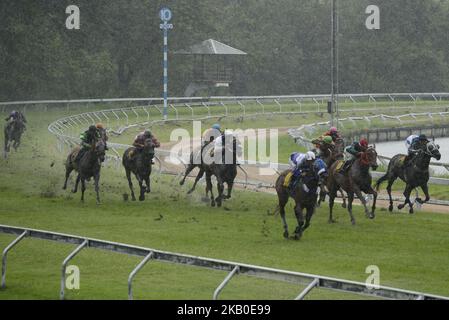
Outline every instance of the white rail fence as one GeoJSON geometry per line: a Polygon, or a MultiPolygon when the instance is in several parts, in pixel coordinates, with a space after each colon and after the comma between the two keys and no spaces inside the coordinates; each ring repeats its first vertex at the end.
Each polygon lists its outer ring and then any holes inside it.
{"type": "Polygon", "coordinates": [[[59,295],[60,299],[65,299],[65,284],[66,266],[77,254],[85,248],[92,248],[135,256],[143,257],[140,263],[128,274],[128,299],[134,299],[132,287],[134,277],[147,263],[153,260],[188,266],[193,266],[211,270],[229,272],[225,278],[217,287],[212,295],[213,300],[218,299],[219,295],[232,278],[238,275],[244,275],[259,278],[296,284],[300,286],[306,286],[295,299],[302,300],[315,288],[326,289],[339,292],[350,293],[386,299],[411,300],[449,300],[447,297],[381,286],[374,288],[364,283],[345,280],[317,275],[303,273],[270,268],[240,263],[175,253],[149,248],[65,234],[40,230],[2,225],[0,225],[0,232],[18,236],[2,252],[2,280],[1,285],[2,289],[6,288],[7,255],[22,239],[31,238],[41,239],[76,245],[76,248],[63,260],[61,268],[61,285],[59,295]]]}

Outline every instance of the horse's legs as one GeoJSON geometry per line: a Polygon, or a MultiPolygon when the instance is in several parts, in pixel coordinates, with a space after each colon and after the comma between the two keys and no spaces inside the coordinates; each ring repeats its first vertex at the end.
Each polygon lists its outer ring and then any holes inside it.
{"type": "Polygon", "coordinates": [[[348,197],[348,211],[351,221],[352,225],[355,225],[356,223],[352,210],[352,208],[354,197],[354,192],[349,192],[347,193],[348,197]]]}
{"type": "Polygon", "coordinates": [[[358,186],[354,185],[353,186],[354,192],[357,196],[361,202],[364,207],[365,211],[365,216],[369,218],[372,219],[374,218],[369,210],[367,206],[367,203],[361,191],[358,186]]]}
{"type": "Polygon", "coordinates": [[[287,193],[283,190],[280,193],[278,190],[278,194],[279,208],[282,221],[284,230],[284,235],[283,233],[284,238],[288,239],[289,236],[288,227],[285,215],[285,207],[289,199],[289,197],[287,193]]]}
{"type": "Polygon", "coordinates": [[[204,173],[204,169],[200,168],[200,170],[197,175],[195,179],[194,183],[192,187],[188,192],[188,194],[190,194],[194,191],[199,180],[203,177],[204,173]]]}
{"type": "Polygon", "coordinates": [[[319,198],[318,199],[317,203],[317,207],[320,207],[321,206],[321,202],[324,202],[325,201],[326,193],[324,190],[320,190],[319,198]]]}
{"type": "Polygon", "coordinates": [[[342,204],[342,208],[346,208],[347,206],[346,202],[346,198],[343,190],[340,188],[339,190],[341,194],[343,202],[342,204]]]}
{"type": "Polygon", "coordinates": [[[231,194],[233,186],[233,182],[228,182],[227,185],[228,186],[227,190],[227,194],[226,199],[230,199],[231,198],[231,194]]]}
{"type": "Polygon", "coordinates": [[[306,220],[305,224],[303,228],[303,230],[305,230],[310,226],[310,222],[315,210],[314,206],[308,206],[306,209],[306,220]]]}
{"type": "Polygon", "coordinates": [[[144,201],[145,199],[145,189],[143,185],[143,181],[141,177],[139,177],[141,176],[137,174],[135,175],[138,181],[140,189],[140,192],[139,201],[144,201]]]}
{"type": "Polygon", "coordinates": [[[416,198],[416,202],[421,203],[419,204],[423,204],[429,201],[430,200],[429,189],[428,191],[428,186],[429,185],[425,184],[421,186],[421,188],[424,193],[426,197],[424,201],[420,198],[416,198]]]}
{"type": "Polygon", "coordinates": [[[17,138],[17,140],[14,140],[14,142],[13,147],[16,152],[17,150],[20,145],[20,138],[17,138]]]}
{"type": "Polygon", "coordinates": [[[295,240],[299,240],[301,238],[303,231],[304,222],[304,218],[303,213],[302,214],[303,209],[299,203],[297,203],[294,209],[296,218],[297,218],[298,225],[296,229],[294,234],[294,238],[295,240]]]}
{"type": "Polygon", "coordinates": [[[409,212],[410,214],[414,214],[413,205],[410,200],[410,195],[413,188],[412,188],[408,183],[404,192],[405,200],[404,204],[399,205],[398,208],[400,210],[404,208],[406,204],[409,204],[410,207],[409,212]]]}
{"type": "Polygon", "coordinates": [[[146,189],[146,193],[150,193],[151,192],[150,183],[150,175],[149,173],[146,177],[145,175],[144,181],[145,179],[146,189]]]}
{"type": "Polygon", "coordinates": [[[371,214],[372,220],[375,216],[376,203],[377,199],[378,193],[371,187],[368,193],[373,195],[373,199],[372,210],[371,214]]]}
{"type": "Polygon", "coordinates": [[[94,177],[95,190],[96,194],[96,200],[97,204],[100,204],[99,187],[99,183],[100,175],[98,172],[94,177]]]}
{"type": "Polygon", "coordinates": [[[216,203],[215,204],[215,199],[213,193],[213,186],[211,180],[211,175],[208,173],[206,173],[206,194],[209,190],[211,194],[211,206],[214,207],[215,207],[216,203]]]}
{"type": "Polygon", "coordinates": [[[393,206],[392,191],[392,186],[394,183],[396,179],[397,178],[390,178],[388,181],[387,191],[389,196],[390,205],[389,206],[389,211],[392,212],[393,210],[393,206]]]}
{"type": "Polygon", "coordinates": [[[73,167],[69,166],[66,166],[66,168],[65,181],[62,189],[65,190],[66,190],[67,186],[67,183],[71,173],[73,171],[73,167]]]}
{"type": "Polygon", "coordinates": [[[126,175],[128,182],[131,193],[131,195],[132,201],[136,201],[135,194],[134,195],[133,185],[131,177],[131,171],[128,169],[126,169],[126,175]]]}
{"type": "Polygon", "coordinates": [[[81,178],[81,189],[82,193],[81,197],[81,201],[84,202],[84,193],[86,189],[85,183],[85,179],[83,178],[81,178]]]}
{"type": "Polygon", "coordinates": [[[78,185],[80,181],[80,174],[78,174],[75,182],[74,188],[72,189],[72,193],[76,193],[78,189],[78,185]]]}
{"type": "Polygon", "coordinates": [[[333,210],[334,202],[336,195],[337,190],[333,185],[331,189],[329,192],[329,219],[328,221],[329,223],[333,223],[337,222],[333,219],[333,210]]]}
{"type": "Polygon", "coordinates": [[[223,181],[219,175],[218,173],[216,176],[217,181],[217,185],[218,195],[216,199],[217,205],[219,207],[221,207],[222,203],[223,197],[224,184],[223,181]]]}
{"type": "Polygon", "coordinates": [[[180,185],[184,185],[185,181],[187,177],[190,173],[195,167],[195,165],[191,164],[190,163],[186,169],[185,174],[183,178],[180,182],[180,185]]]}

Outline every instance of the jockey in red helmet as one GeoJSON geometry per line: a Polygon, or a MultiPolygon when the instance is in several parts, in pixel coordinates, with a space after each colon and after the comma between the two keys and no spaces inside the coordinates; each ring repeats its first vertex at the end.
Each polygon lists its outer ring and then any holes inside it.
{"type": "Polygon", "coordinates": [[[361,156],[361,154],[367,150],[368,148],[368,141],[365,137],[359,140],[361,141],[355,142],[351,145],[345,148],[345,154],[347,159],[343,167],[343,172],[347,171],[357,158],[361,156]]]}

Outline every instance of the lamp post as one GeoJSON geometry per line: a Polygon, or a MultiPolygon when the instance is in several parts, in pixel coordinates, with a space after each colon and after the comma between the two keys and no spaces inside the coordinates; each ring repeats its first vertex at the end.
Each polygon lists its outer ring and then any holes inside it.
{"type": "Polygon", "coordinates": [[[331,0],[331,9],[332,13],[331,18],[332,30],[331,41],[332,45],[331,54],[331,87],[332,85],[331,94],[330,112],[331,116],[331,125],[338,127],[338,119],[339,115],[338,106],[338,92],[339,88],[338,83],[339,76],[338,75],[338,27],[337,0],[331,0]],[[334,113],[336,113],[337,117],[336,123],[334,123],[334,113]]]}
{"type": "Polygon", "coordinates": [[[163,23],[159,25],[163,32],[163,96],[164,100],[163,117],[165,121],[167,119],[168,91],[168,30],[173,28],[173,24],[168,23],[172,17],[172,13],[170,9],[166,7],[164,7],[159,11],[159,15],[163,23]]]}

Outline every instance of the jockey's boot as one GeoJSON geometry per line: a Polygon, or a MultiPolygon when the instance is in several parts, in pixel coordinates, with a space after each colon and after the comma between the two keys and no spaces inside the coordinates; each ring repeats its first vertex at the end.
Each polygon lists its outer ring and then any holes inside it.
{"type": "Polygon", "coordinates": [[[344,173],[346,173],[352,165],[354,161],[354,159],[350,159],[346,161],[345,162],[341,170],[344,173]]]}
{"type": "Polygon", "coordinates": [[[78,153],[74,161],[78,166],[79,164],[79,163],[86,150],[83,148],[81,148],[78,153]]]}
{"type": "Polygon", "coordinates": [[[407,155],[404,160],[403,164],[403,168],[406,168],[411,165],[411,163],[413,158],[413,154],[409,155],[407,155]]]}
{"type": "Polygon", "coordinates": [[[292,193],[295,189],[300,179],[301,171],[297,169],[295,169],[292,173],[292,177],[290,181],[289,188],[289,189],[292,193]]]}

